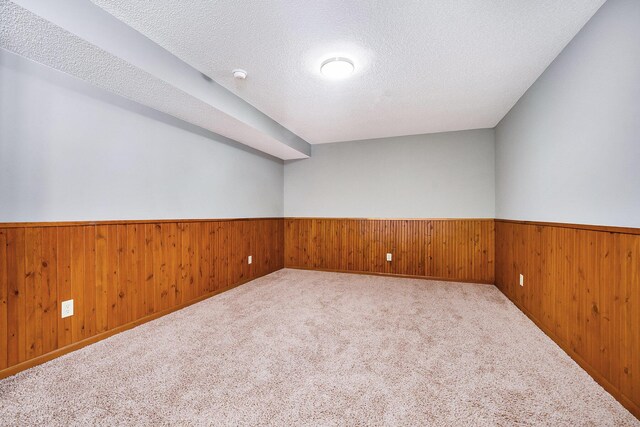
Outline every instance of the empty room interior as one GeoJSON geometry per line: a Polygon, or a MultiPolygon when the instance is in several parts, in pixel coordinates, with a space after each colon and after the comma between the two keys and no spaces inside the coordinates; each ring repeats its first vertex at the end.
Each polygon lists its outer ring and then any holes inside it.
{"type": "Polygon", "coordinates": [[[0,426],[201,426],[515,426],[640,426],[640,0],[375,0],[190,0],[0,0],[0,426]]]}

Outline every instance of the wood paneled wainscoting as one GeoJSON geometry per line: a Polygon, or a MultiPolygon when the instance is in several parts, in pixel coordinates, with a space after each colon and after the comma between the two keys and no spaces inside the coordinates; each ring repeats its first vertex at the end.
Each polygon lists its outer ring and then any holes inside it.
{"type": "Polygon", "coordinates": [[[283,219],[262,219],[161,221],[116,221],[85,223],[0,224],[0,378],[4,377],[165,314],[283,267],[283,219]],[[74,316],[61,319],[61,301],[74,299],[74,316]],[[247,261],[249,254],[254,259],[250,266],[247,261]]]}
{"type": "Polygon", "coordinates": [[[640,418],[640,229],[496,220],[496,286],[594,378],[636,416],[640,418]],[[519,274],[524,274],[524,286],[519,285],[519,274]]]}
{"type": "Polygon", "coordinates": [[[494,284],[494,219],[349,219],[327,218],[286,218],[285,223],[285,266],[292,268],[397,275],[494,284]],[[386,253],[392,253],[392,262],[386,262],[386,253]]]}

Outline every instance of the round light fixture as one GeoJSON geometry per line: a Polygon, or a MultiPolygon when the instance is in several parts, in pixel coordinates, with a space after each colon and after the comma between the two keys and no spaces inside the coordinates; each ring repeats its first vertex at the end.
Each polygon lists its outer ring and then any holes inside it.
{"type": "Polygon", "coordinates": [[[355,68],[353,62],[349,59],[341,57],[333,57],[324,61],[321,65],[320,72],[325,76],[332,79],[342,79],[348,77],[353,74],[355,68]]]}

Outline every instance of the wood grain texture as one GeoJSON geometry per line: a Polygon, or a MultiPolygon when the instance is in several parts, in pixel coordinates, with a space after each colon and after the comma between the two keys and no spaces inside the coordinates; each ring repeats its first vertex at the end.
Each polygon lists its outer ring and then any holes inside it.
{"type": "Polygon", "coordinates": [[[600,229],[590,229],[583,226],[573,228],[565,224],[531,223],[496,220],[496,286],[603,386],[636,416],[640,417],[640,271],[640,235],[636,230],[622,229],[617,232],[600,229]],[[524,286],[519,285],[519,274],[524,274],[524,286]]]}
{"type": "Polygon", "coordinates": [[[494,283],[494,222],[490,219],[354,219],[329,218],[285,218],[285,267],[421,277],[484,283],[494,283]],[[392,262],[386,262],[386,253],[392,253],[392,262]]]}
{"type": "Polygon", "coordinates": [[[449,280],[493,283],[602,385],[635,415],[640,416],[640,232],[636,229],[479,219],[380,219],[272,218],[232,220],[146,221],[48,224],[0,224],[0,378],[14,373],[278,269],[283,267],[434,278],[449,280]],[[65,319],[60,318],[61,301],[74,298],[75,316],[65,319]],[[520,272],[525,275],[525,287],[518,286],[520,272]],[[385,262],[386,252],[393,253],[393,262],[385,262]],[[248,266],[246,256],[253,255],[253,264],[248,266]]]}
{"type": "Polygon", "coordinates": [[[30,224],[20,227],[14,224],[6,228],[0,223],[0,378],[34,365],[30,361],[43,361],[97,339],[190,303],[282,268],[284,253],[284,219],[182,221],[90,223],[64,223],[59,226],[30,224]],[[74,299],[74,315],[63,320],[60,315],[61,301],[74,299]],[[253,263],[248,266],[247,255],[252,255],[253,263]]]}

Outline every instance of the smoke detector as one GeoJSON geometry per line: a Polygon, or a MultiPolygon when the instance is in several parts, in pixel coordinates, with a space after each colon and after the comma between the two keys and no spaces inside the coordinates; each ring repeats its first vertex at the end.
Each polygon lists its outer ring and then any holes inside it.
{"type": "Polygon", "coordinates": [[[247,77],[247,73],[245,70],[241,69],[236,69],[232,71],[234,78],[239,79],[244,79],[247,77]]]}

